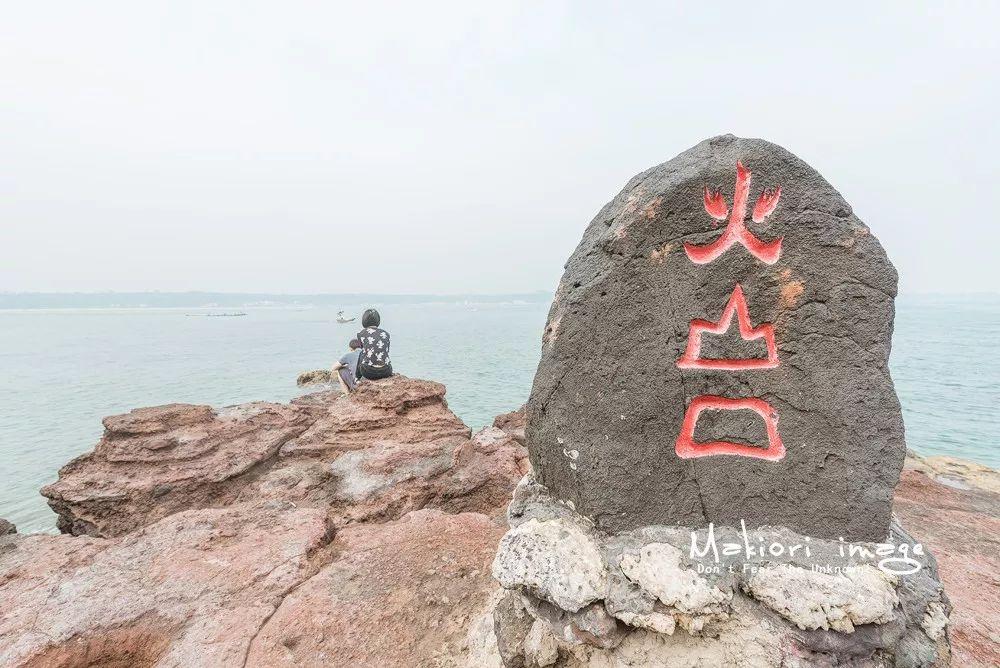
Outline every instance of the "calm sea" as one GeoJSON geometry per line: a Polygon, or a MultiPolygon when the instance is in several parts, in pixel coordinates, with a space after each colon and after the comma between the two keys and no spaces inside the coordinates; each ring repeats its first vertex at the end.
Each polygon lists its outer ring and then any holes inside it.
{"type": "MultiPolygon", "coordinates": [[[[0,516],[14,522],[22,532],[53,530],[54,518],[37,489],[55,479],[58,468],[71,458],[92,448],[102,434],[101,417],[138,407],[173,402],[207,403],[219,406],[254,400],[286,401],[303,392],[294,385],[298,372],[328,366],[341,352],[343,342],[357,330],[356,323],[336,325],[334,307],[314,307],[197,309],[185,308],[0,311],[0,516]],[[222,311],[245,311],[245,317],[204,317],[222,311]]],[[[1000,417],[1000,362],[996,342],[1000,336],[1000,296],[949,298],[900,298],[891,367],[904,408],[909,446],[923,453],[954,455],[999,467],[1000,417]]],[[[540,336],[548,303],[459,303],[393,304],[382,309],[392,335],[396,371],[446,383],[449,405],[471,427],[489,424],[496,414],[517,408],[526,400],[539,354],[540,336]]],[[[342,304],[340,308],[357,314],[362,304],[342,304]]]]}

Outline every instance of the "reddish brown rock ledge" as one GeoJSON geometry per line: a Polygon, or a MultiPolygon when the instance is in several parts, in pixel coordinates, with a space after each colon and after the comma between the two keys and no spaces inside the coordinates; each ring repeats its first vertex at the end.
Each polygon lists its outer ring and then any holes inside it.
{"type": "Polygon", "coordinates": [[[940,578],[953,606],[949,627],[954,666],[965,668],[993,668],[1000,665],[1000,473],[982,465],[946,457],[922,457],[913,453],[908,453],[901,479],[895,493],[894,512],[902,521],[936,556],[940,578]]]}
{"type": "MultiPolygon", "coordinates": [[[[47,492],[68,536],[6,534],[0,521],[0,666],[412,666],[500,668],[492,614],[499,593],[489,569],[506,524],[502,516],[515,484],[527,470],[519,413],[500,416],[493,426],[474,435],[447,409],[443,385],[400,377],[366,385],[348,399],[331,392],[310,395],[286,405],[258,403],[216,410],[195,405],[140,409],[105,421],[106,433],[94,451],[68,464],[47,492]]],[[[895,511],[909,529],[937,555],[940,573],[954,607],[948,626],[955,666],[1000,666],[1000,590],[999,573],[1000,497],[996,472],[960,462],[911,457],[896,493],[895,511]]],[[[538,645],[534,665],[562,665],[574,657],[538,645]]]]}
{"type": "Polygon", "coordinates": [[[399,377],[363,385],[348,398],[331,392],[308,395],[289,404],[254,403],[217,410],[204,406],[176,405],[140,409],[104,420],[106,432],[93,451],[64,466],[58,481],[44,489],[67,535],[0,535],[0,666],[285,666],[496,665],[496,653],[483,629],[495,597],[489,565],[504,527],[503,512],[515,485],[528,469],[525,450],[501,429],[490,427],[474,435],[447,407],[442,384],[399,377]]]}
{"type": "Polygon", "coordinates": [[[208,406],[178,404],[142,409],[104,419],[105,434],[94,450],[63,466],[58,481],[41,490],[59,517],[59,528],[66,533],[104,537],[119,536],[180,511],[271,499],[324,509],[335,526],[355,521],[394,519],[411,510],[434,506],[449,511],[503,511],[513,485],[528,468],[522,449],[497,428],[470,438],[470,430],[448,409],[443,384],[397,376],[385,381],[362,383],[350,397],[336,392],[315,393],[284,404],[257,402],[215,410],[208,406]]]}

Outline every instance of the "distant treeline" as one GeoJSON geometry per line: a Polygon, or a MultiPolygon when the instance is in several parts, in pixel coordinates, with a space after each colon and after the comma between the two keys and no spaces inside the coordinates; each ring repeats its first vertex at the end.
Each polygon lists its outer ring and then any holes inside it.
{"type": "Polygon", "coordinates": [[[291,294],[192,292],[106,292],[102,293],[0,293],[0,309],[99,308],[172,308],[279,306],[329,306],[333,307],[362,304],[412,304],[441,302],[454,303],[470,302],[479,303],[497,303],[514,302],[547,303],[552,299],[552,294],[545,292],[491,295],[472,294],[462,295],[404,295],[355,293],[343,294],[291,294]]]}

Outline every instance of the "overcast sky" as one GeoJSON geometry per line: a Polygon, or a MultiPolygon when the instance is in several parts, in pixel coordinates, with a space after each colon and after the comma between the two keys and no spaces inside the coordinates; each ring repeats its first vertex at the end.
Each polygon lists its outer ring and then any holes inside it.
{"type": "Polygon", "coordinates": [[[713,135],[729,132],[774,140],[809,162],[838,188],[882,241],[900,272],[903,293],[997,291],[1000,263],[997,200],[1000,92],[999,3],[829,3],[821,10],[804,3],[599,3],[474,3],[194,2],[5,2],[0,32],[0,291],[197,290],[293,292],[504,292],[552,290],[587,223],[631,176],[713,135]]]}

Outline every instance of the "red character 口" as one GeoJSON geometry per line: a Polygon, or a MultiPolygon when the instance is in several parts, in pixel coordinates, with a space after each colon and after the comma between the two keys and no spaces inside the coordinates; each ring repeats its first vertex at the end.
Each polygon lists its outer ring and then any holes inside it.
{"type": "Polygon", "coordinates": [[[785,454],[785,449],[778,432],[778,415],[767,402],[758,398],[741,398],[737,399],[708,395],[695,397],[686,410],[680,434],[676,442],[675,449],[677,455],[683,459],[720,455],[733,455],[772,461],[781,460],[785,454]],[[704,410],[743,410],[752,410],[764,420],[768,439],[768,444],[766,448],[728,441],[714,441],[699,443],[694,440],[694,433],[698,418],[704,410]]]}

